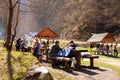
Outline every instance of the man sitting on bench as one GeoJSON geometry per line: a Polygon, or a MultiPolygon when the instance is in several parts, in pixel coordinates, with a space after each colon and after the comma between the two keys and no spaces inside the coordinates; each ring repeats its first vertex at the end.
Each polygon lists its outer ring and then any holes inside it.
{"type": "MultiPolygon", "coordinates": [[[[54,45],[52,47],[50,51],[50,57],[62,57],[71,58],[76,57],[76,53],[75,50],[77,45],[75,45],[73,41],[70,41],[69,45],[70,44],[68,48],[64,49],[60,48],[59,43],[59,41],[56,41],[54,45]]],[[[70,67],[72,62],[72,61],[69,61],[68,63],[70,67]]],[[[57,62],[58,62],[58,61],[57,60],[57,62]]]]}
{"type": "MultiPolygon", "coordinates": [[[[61,53],[62,49],[61,47],[60,49],[59,42],[60,41],[56,41],[52,47],[50,51],[50,57],[62,57],[61,53]]],[[[60,60],[56,60],[55,63],[57,65],[61,63],[61,61],[60,60]]]]}
{"type": "Polygon", "coordinates": [[[50,51],[50,57],[60,57],[61,56],[60,53],[62,50],[62,48],[60,48],[59,43],[59,41],[56,41],[54,45],[52,47],[50,51]]]}

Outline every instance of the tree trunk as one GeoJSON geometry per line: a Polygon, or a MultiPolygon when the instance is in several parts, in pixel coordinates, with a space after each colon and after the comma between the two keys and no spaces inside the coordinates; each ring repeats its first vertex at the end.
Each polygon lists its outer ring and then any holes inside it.
{"type": "Polygon", "coordinates": [[[9,45],[10,45],[11,37],[11,33],[12,29],[11,31],[12,27],[12,23],[13,13],[12,0],[9,0],[9,15],[7,28],[7,34],[6,32],[7,36],[7,39],[5,43],[5,47],[8,48],[6,49],[11,51],[11,49],[9,45]]]}

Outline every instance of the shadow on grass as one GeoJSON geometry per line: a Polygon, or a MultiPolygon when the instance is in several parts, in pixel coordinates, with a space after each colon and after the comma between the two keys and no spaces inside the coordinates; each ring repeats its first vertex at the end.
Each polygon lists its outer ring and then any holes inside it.
{"type": "Polygon", "coordinates": [[[95,75],[99,73],[97,73],[92,71],[85,68],[82,68],[78,69],[74,69],[72,70],[77,71],[90,75],[95,75]]]}
{"type": "Polygon", "coordinates": [[[113,55],[109,55],[103,54],[99,55],[101,54],[95,54],[95,55],[108,57],[109,58],[117,58],[115,59],[120,58],[120,55],[117,56],[119,57],[117,57],[113,55]]]}
{"type": "Polygon", "coordinates": [[[99,73],[92,71],[94,70],[103,71],[107,71],[107,70],[99,68],[100,67],[96,67],[84,66],[79,67],[81,68],[76,68],[72,70],[77,71],[90,75],[95,75],[99,74],[99,73]]]}
{"type": "Polygon", "coordinates": [[[95,75],[100,74],[92,70],[104,71],[108,71],[107,70],[99,68],[100,67],[92,67],[92,68],[88,66],[81,66],[80,68],[76,68],[66,67],[67,68],[63,67],[62,68],[59,66],[54,66],[53,68],[62,70],[67,72],[68,73],[72,74],[73,75],[80,75],[76,72],[80,72],[90,75],[95,75]]]}
{"type": "Polygon", "coordinates": [[[120,56],[117,57],[112,55],[102,55],[104,56],[114,58],[120,58],[120,56]]]}
{"type": "MultiPolygon", "coordinates": [[[[107,70],[97,67],[83,66],[82,64],[80,68],[79,68],[65,67],[65,66],[61,64],[59,65],[53,65],[52,68],[60,70],[62,70],[73,75],[77,75],[75,76],[80,75],[76,72],[80,72],[90,75],[95,75],[100,74],[98,73],[93,70],[97,70],[102,72],[103,71],[107,71],[107,70]]],[[[52,65],[50,61],[43,60],[43,63],[50,63],[52,65]]]]}
{"type": "Polygon", "coordinates": [[[104,71],[108,71],[107,70],[99,68],[100,67],[93,67],[81,65],[81,68],[84,68],[94,70],[104,71]]]}
{"type": "Polygon", "coordinates": [[[61,66],[54,66],[51,68],[53,68],[57,69],[62,70],[73,75],[80,75],[76,73],[71,69],[73,68],[61,66]]]}
{"type": "Polygon", "coordinates": [[[9,80],[13,80],[13,70],[11,62],[12,64],[11,59],[12,54],[11,56],[11,51],[8,50],[7,53],[7,60],[8,70],[9,76],[9,80]]]}

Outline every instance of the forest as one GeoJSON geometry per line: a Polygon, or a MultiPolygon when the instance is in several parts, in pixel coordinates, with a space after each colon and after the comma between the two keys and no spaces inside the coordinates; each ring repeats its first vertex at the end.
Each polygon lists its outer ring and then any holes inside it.
{"type": "MultiPolygon", "coordinates": [[[[18,35],[24,32],[27,34],[28,33],[32,31],[40,32],[42,28],[49,27],[51,28],[59,34],[61,38],[66,39],[72,39],[81,40],[81,39],[85,41],[86,40],[91,36],[91,33],[96,33],[107,32],[111,33],[115,38],[119,37],[120,29],[120,4],[119,6],[120,1],[118,0],[21,0],[20,7],[21,5],[20,12],[19,22],[18,26],[21,26],[17,28],[18,32],[17,33],[18,35]],[[26,30],[20,30],[24,28],[25,26],[26,30]]],[[[3,31],[4,27],[5,27],[7,18],[8,18],[6,15],[8,10],[5,8],[6,6],[4,0],[1,0],[1,8],[0,8],[2,13],[0,15],[1,31],[3,31]],[[2,7],[3,5],[4,7],[2,7]]],[[[14,14],[15,16],[16,12],[14,9],[14,14]]],[[[5,34],[4,31],[3,34],[5,34]]],[[[16,0],[12,0],[14,1],[16,0]]]]}

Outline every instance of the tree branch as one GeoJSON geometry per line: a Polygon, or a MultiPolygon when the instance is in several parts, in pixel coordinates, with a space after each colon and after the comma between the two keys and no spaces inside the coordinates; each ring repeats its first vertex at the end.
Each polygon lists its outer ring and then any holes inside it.
{"type": "Polygon", "coordinates": [[[16,35],[16,29],[18,25],[19,19],[20,7],[20,0],[16,0],[18,1],[18,5],[16,18],[16,23],[14,29],[14,35],[16,35]]]}
{"type": "Polygon", "coordinates": [[[5,2],[8,8],[9,8],[9,3],[8,5],[7,0],[5,0],[5,2]]]}
{"type": "Polygon", "coordinates": [[[38,8],[38,7],[25,4],[26,3],[21,3],[20,1],[20,4],[28,7],[33,7],[38,8]]]}
{"type": "Polygon", "coordinates": [[[35,12],[31,10],[29,10],[31,11],[25,10],[20,10],[20,12],[35,12]]]}
{"type": "Polygon", "coordinates": [[[0,8],[4,9],[3,8],[7,10],[9,8],[0,7],[0,8]]]}
{"type": "Polygon", "coordinates": [[[17,0],[13,6],[13,9],[15,7],[19,0],[17,0]]]}

